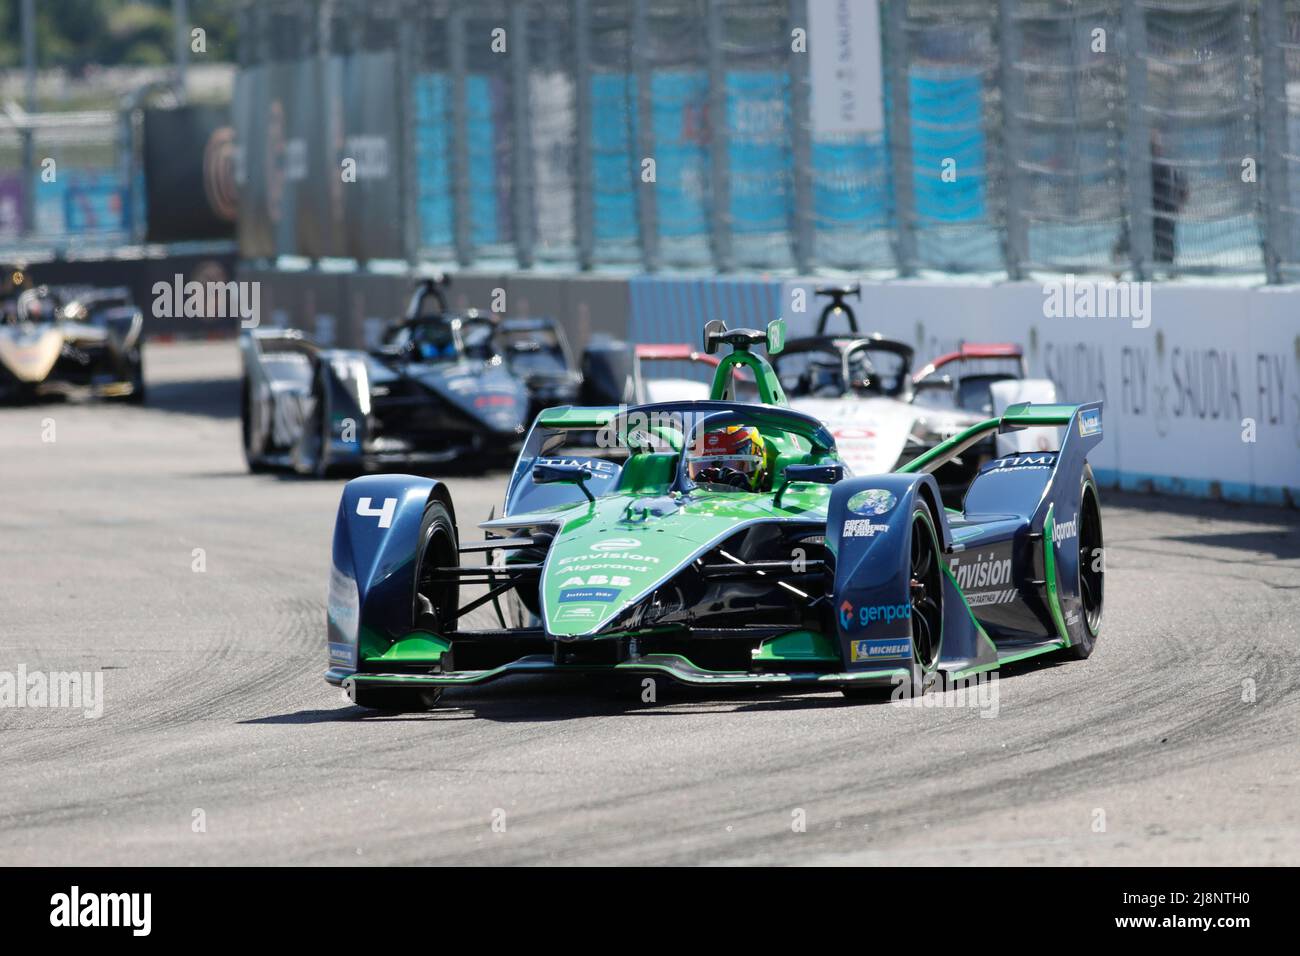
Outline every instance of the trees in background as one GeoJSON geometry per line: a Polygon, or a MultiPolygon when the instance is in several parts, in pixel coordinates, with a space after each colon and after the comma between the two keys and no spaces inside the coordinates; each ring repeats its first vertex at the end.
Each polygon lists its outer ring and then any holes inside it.
{"type": "MultiPolygon", "coordinates": [[[[172,0],[38,0],[36,6],[38,61],[40,68],[63,67],[78,75],[91,66],[164,65],[173,59],[172,0]]],[[[191,62],[234,60],[236,49],[235,15],[237,0],[193,0],[188,4],[191,26],[205,30],[206,54],[191,54],[191,62]]],[[[21,68],[23,61],[21,21],[21,0],[0,0],[0,69],[21,68]]]]}

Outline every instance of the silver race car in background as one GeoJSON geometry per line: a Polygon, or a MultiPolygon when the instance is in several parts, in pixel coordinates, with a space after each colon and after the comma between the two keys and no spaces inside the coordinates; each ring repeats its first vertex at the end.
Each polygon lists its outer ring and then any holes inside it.
{"type": "Polygon", "coordinates": [[[574,402],[581,382],[560,327],[550,319],[498,319],[472,311],[450,314],[442,292],[446,279],[419,281],[403,318],[390,325],[377,349],[324,349],[296,330],[250,330],[241,337],[243,368],[241,399],[244,450],[251,471],[282,467],[317,476],[344,469],[357,471],[391,465],[414,467],[443,463],[471,454],[477,464],[511,461],[538,406],[574,402]]]}

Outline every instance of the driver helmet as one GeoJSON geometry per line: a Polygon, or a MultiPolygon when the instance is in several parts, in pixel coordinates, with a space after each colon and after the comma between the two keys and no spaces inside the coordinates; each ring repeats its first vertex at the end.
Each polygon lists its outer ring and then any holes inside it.
{"type": "Polygon", "coordinates": [[[439,346],[438,344],[425,341],[419,344],[419,352],[422,359],[431,361],[444,357],[454,357],[455,353],[455,349],[454,344],[448,343],[444,346],[439,346]]]}
{"type": "Polygon", "coordinates": [[[704,434],[700,449],[688,459],[688,476],[693,482],[734,488],[738,490],[760,491],[768,473],[767,455],[768,451],[765,440],[757,428],[750,426],[728,426],[724,428],[709,431],[704,434]]]}
{"type": "Polygon", "coordinates": [[[18,297],[17,306],[17,315],[19,322],[35,322],[50,321],[54,319],[57,311],[58,302],[46,285],[27,289],[18,297]]]}

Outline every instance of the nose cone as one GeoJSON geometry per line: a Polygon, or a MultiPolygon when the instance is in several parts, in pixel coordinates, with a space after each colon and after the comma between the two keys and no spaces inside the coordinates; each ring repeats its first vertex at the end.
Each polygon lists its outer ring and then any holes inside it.
{"type": "Polygon", "coordinates": [[[672,573],[699,548],[702,542],[666,531],[628,532],[619,528],[562,538],[553,545],[542,580],[544,620],[548,634],[565,639],[597,633],[623,610],[650,594],[659,583],[672,573]]]}
{"type": "Polygon", "coordinates": [[[61,332],[56,329],[31,327],[19,325],[0,329],[0,362],[20,381],[30,383],[41,382],[46,378],[61,354],[64,338],[61,332]]]}

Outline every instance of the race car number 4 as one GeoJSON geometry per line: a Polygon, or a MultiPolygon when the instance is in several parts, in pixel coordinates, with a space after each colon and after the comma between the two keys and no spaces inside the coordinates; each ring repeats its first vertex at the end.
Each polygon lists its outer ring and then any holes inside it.
{"type": "Polygon", "coordinates": [[[378,517],[378,527],[387,528],[391,526],[397,502],[397,498],[385,498],[381,507],[377,509],[372,507],[372,499],[368,497],[363,497],[358,500],[356,515],[364,517],[378,517]]]}

